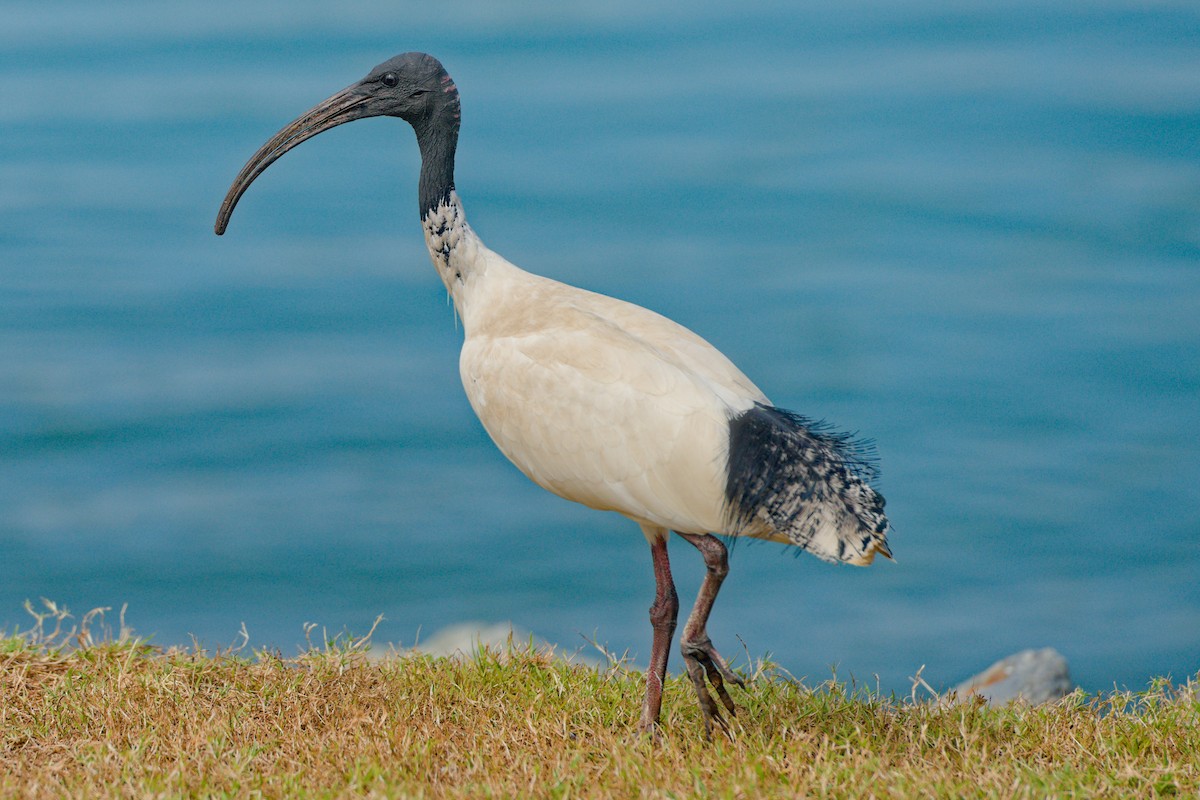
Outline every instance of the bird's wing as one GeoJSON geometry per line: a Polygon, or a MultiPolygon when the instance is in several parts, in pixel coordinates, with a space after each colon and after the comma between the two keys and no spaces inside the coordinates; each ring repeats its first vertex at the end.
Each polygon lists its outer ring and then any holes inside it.
{"type": "Polygon", "coordinates": [[[668,318],[638,305],[525,272],[494,252],[478,245],[476,258],[483,265],[469,291],[463,290],[456,297],[469,339],[473,333],[498,337],[527,335],[537,331],[549,332],[576,327],[588,320],[602,321],[657,353],[658,357],[707,382],[735,411],[750,408],[755,402],[770,404],[765,394],[719,350],[696,333],[668,318]]]}
{"type": "Polygon", "coordinates": [[[604,295],[579,290],[590,310],[608,320],[622,330],[650,344],[675,361],[683,368],[703,378],[715,387],[725,390],[731,405],[740,410],[754,402],[770,404],[765,394],[724,354],[701,336],[677,322],[641,306],[604,295]]]}
{"type": "Polygon", "coordinates": [[[729,391],[680,364],[680,358],[611,320],[579,306],[549,315],[543,305],[538,313],[553,323],[498,335],[483,333],[466,337],[460,363],[462,378],[472,406],[499,449],[536,483],[563,497],[599,509],[614,510],[641,521],[690,532],[716,531],[723,521],[725,476],[728,456],[728,404],[720,397],[729,391]]]}

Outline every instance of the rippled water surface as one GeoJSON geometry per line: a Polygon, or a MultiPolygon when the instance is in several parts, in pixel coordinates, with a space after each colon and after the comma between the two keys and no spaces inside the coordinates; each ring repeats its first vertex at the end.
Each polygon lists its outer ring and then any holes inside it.
{"type": "MultiPolygon", "coordinates": [[[[647,546],[634,524],[561,501],[528,483],[492,446],[464,400],[456,365],[461,334],[424,250],[416,214],[417,151],[410,130],[394,119],[344,126],[288,154],[251,188],[223,239],[210,231],[222,195],[245,159],[285,122],[396,52],[421,48],[441,57],[464,95],[457,182],[473,225],[489,245],[525,268],[653,307],[693,328],[722,348],[779,403],[877,440],[898,561],[863,570],[833,567],[769,544],[739,544],[710,629],[727,653],[771,654],[794,674],[824,680],[830,668],[903,692],[916,668],[942,686],[1024,646],[1056,646],[1090,690],[1197,671],[1200,652],[1200,13],[1187,3],[952,3],[692,3],[687,14],[646,3],[459,3],[439,5],[284,3],[8,3],[0,37],[0,626],[26,625],[22,601],[46,596],[77,610],[129,603],[128,622],[159,643],[231,644],[244,620],[254,645],[294,650],[306,621],[363,632],[384,613],[378,638],[406,643],[462,619],[507,620],[573,648],[589,637],[645,660],[653,585],[647,546]]],[[[695,591],[702,568],[698,555],[677,541],[672,553],[682,596],[695,591]]]]}

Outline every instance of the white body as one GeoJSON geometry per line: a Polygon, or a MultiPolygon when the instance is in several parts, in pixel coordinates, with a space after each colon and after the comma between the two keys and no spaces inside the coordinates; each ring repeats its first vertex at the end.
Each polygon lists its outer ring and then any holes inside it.
{"type": "Polygon", "coordinates": [[[496,445],[526,476],[549,491],[592,508],[619,512],[646,527],[692,533],[765,534],[769,531],[729,531],[725,503],[730,417],[769,400],[728,358],[694,332],[648,309],[523,271],[484,246],[466,223],[456,195],[426,218],[424,227],[429,251],[461,317],[465,335],[460,361],[461,378],[471,405],[496,445]]]}

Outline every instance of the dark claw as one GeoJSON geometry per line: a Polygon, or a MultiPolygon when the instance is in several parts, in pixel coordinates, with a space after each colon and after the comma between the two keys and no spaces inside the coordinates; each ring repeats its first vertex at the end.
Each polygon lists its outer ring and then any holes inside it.
{"type": "Polygon", "coordinates": [[[705,725],[706,733],[711,740],[713,722],[717,724],[727,736],[732,736],[729,726],[709,691],[705,681],[705,677],[731,716],[736,718],[736,707],[725,686],[726,681],[744,687],[745,681],[733,673],[707,637],[702,640],[684,643],[681,648],[689,676],[696,691],[705,725]]]}

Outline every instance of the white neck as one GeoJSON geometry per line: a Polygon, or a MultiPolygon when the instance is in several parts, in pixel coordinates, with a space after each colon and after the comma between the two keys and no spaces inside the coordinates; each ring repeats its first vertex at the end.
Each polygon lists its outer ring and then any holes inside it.
{"type": "Polygon", "coordinates": [[[544,281],[521,270],[487,248],[467,223],[461,201],[455,192],[451,191],[447,200],[428,213],[422,221],[427,247],[434,266],[449,292],[467,334],[481,315],[503,314],[503,305],[513,287],[525,280],[544,281]]]}
{"type": "Polygon", "coordinates": [[[478,237],[467,223],[461,201],[455,192],[451,191],[448,200],[429,212],[422,221],[427,248],[436,270],[458,307],[465,286],[478,268],[479,254],[482,245],[478,237]]]}

